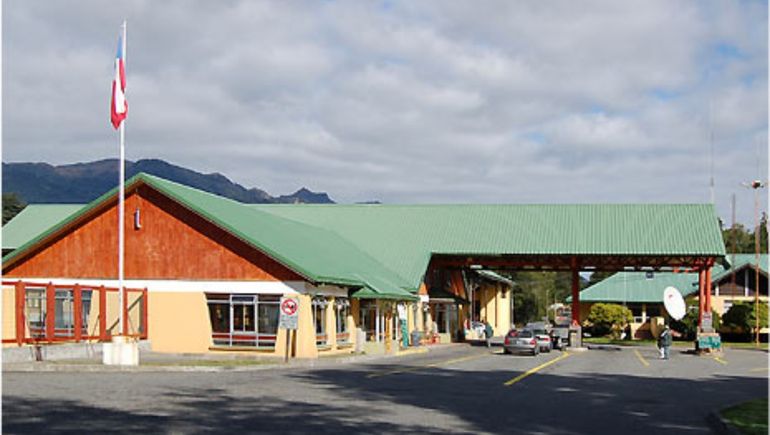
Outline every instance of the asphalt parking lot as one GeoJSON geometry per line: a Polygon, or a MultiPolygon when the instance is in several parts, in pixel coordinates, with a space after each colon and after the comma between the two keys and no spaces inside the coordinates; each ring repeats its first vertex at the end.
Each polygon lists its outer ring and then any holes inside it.
{"type": "Polygon", "coordinates": [[[754,350],[728,350],[719,357],[690,355],[675,347],[671,361],[657,360],[657,349],[650,347],[544,353],[536,357],[503,355],[500,349],[457,345],[433,349],[429,353],[359,362],[338,363],[330,360],[317,366],[280,369],[204,372],[3,372],[3,433],[90,432],[194,433],[199,432],[359,433],[363,432],[600,434],[711,433],[705,419],[709,412],[737,402],[768,395],[768,353],[754,350]]]}

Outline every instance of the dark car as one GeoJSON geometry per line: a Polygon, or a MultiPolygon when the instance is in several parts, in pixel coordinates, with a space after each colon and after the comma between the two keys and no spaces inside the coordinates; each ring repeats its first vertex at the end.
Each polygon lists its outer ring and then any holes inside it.
{"type": "Polygon", "coordinates": [[[534,356],[540,353],[540,347],[533,331],[526,329],[520,330],[512,329],[505,336],[503,347],[506,354],[517,353],[528,353],[534,356]]]}

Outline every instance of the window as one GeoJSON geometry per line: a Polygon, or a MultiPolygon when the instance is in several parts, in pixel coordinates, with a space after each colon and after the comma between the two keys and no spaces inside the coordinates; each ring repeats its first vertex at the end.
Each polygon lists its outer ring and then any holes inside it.
{"type": "Polygon", "coordinates": [[[328,303],[327,299],[323,297],[314,297],[312,300],[312,305],[313,319],[315,327],[316,341],[316,346],[325,346],[328,342],[328,337],[326,333],[326,311],[328,303]]]}
{"type": "Polygon", "coordinates": [[[350,340],[350,336],[348,329],[347,321],[350,311],[350,304],[348,298],[335,298],[336,320],[336,340],[338,344],[347,344],[350,340]]]}
{"type": "Polygon", "coordinates": [[[214,344],[224,346],[246,346],[260,348],[274,348],[276,339],[280,297],[269,295],[242,295],[220,294],[206,294],[214,344]]]}
{"type": "Polygon", "coordinates": [[[33,337],[38,337],[45,334],[46,306],[46,288],[37,288],[27,287],[26,292],[26,318],[29,326],[30,332],[33,337]]]}
{"type": "Polygon", "coordinates": [[[88,327],[90,318],[91,302],[92,298],[93,290],[89,289],[81,289],[81,317],[82,321],[81,326],[82,333],[88,335],[88,327]]]}
{"type": "Polygon", "coordinates": [[[55,308],[54,321],[55,325],[54,336],[71,336],[74,330],[73,305],[73,292],[68,289],[55,289],[55,308]]]}

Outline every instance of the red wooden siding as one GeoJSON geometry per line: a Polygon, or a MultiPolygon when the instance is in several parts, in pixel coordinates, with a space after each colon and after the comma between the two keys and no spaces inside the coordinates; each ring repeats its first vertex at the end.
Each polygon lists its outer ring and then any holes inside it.
{"type": "MultiPolygon", "coordinates": [[[[128,195],[126,202],[126,246],[125,275],[127,279],[257,280],[265,281],[303,280],[299,275],[257,250],[147,186],[143,184],[128,195]],[[141,217],[141,229],[134,229],[134,212],[138,207],[141,217]]],[[[6,267],[5,277],[48,277],[117,278],[117,203],[113,203],[83,222],[77,224],[27,257],[6,267]]]]}

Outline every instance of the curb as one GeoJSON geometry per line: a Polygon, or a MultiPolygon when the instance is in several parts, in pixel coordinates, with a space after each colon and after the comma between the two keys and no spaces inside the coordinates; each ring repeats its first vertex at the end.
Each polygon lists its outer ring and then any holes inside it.
{"type": "Polygon", "coordinates": [[[728,421],[722,417],[719,411],[710,411],[706,418],[706,421],[711,429],[713,433],[720,435],[742,435],[743,433],[737,428],[728,421]]]}
{"type": "MultiPolygon", "coordinates": [[[[2,371],[6,373],[65,372],[98,373],[138,373],[161,372],[244,372],[268,370],[282,370],[311,369],[335,366],[341,364],[350,364],[371,362],[428,353],[433,349],[426,347],[414,348],[410,348],[397,354],[389,355],[354,355],[329,359],[324,358],[305,360],[296,360],[287,364],[270,362],[262,364],[236,366],[220,365],[205,366],[193,365],[184,365],[184,361],[176,365],[172,362],[168,365],[146,365],[132,366],[105,366],[96,362],[92,364],[70,364],[43,362],[3,364],[2,371]]],[[[436,347],[436,351],[446,346],[436,347]]]]}

